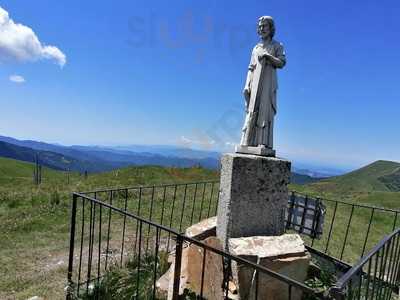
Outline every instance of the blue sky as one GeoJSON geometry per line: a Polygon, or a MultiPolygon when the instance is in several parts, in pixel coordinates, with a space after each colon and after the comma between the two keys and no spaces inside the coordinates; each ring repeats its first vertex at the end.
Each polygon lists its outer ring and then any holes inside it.
{"type": "Polygon", "coordinates": [[[196,148],[228,151],[238,141],[243,119],[242,90],[252,47],[258,40],[256,33],[256,19],[262,15],[273,15],[277,28],[276,38],[286,46],[288,64],[279,74],[278,112],[275,131],[275,143],[278,154],[292,159],[342,167],[356,167],[379,159],[400,160],[399,116],[400,110],[400,27],[397,19],[400,14],[400,4],[396,1],[315,1],[150,1],[99,1],[2,0],[0,6],[14,23],[30,27],[40,42],[39,50],[22,56],[13,51],[13,43],[5,50],[0,32],[0,135],[70,144],[178,144],[196,148]]]}

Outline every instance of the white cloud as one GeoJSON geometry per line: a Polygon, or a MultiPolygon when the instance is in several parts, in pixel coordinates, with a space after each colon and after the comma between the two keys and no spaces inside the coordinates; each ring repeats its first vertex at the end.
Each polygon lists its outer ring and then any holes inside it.
{"type": "Polygon", "coordinates": [[[10,18],[8,12],[0,7],[0,61],[4,60],[31,61],[35,61],[43,59],[49,59],[55,61],[62,68],[66,63],[66,56],[61,50],[56,47],[42,44],[32,29],[22,24],[16,23],[10,18]]]}
{"type": "Polygon", "coordinates": [[[20,83],[24,83],[26,82],[24,78],[25,77],[23,77],[19,75],[11,75],[9,78],[9,79],[11,82],[20,83]]]}
{"type": "Polygon", "coordinates": [[[183,136],[181,136],[178,142],[181,145],[185,147],[191,148],[192,147],[199,147],[207,149],[211,148],[215,143],[215,141],[209,138],[201,136],[202,137],[198,137],[198,139],[193,139],[183,136]]]}

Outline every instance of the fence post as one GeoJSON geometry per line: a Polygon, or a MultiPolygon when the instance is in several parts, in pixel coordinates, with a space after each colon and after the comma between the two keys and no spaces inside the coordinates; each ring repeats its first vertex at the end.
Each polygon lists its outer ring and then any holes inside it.
{"type": "Polygon", "coordinates": [[[334,286],[329,289],[329,296],[336,300],[343,300],[345,299],[345,295],[342,289],[341,289],[336,286],[334,286]]]}
{"type": "Polygon", "coordinates": [[[72,279],[73,265],[74,253],[75,231],[76,217],[77,199],[77,195],[73,193],[73,198],[71,212],[71,216],[70,239],[69,254],[68,275],[68,279],[67,296],[67,300],[73,298],[73,284],[72,279]]]}
{"type": "Polygon", "coordinates": [[[178,300],[179,298],[180,286],[181,268],[182,256],[183,242],[183,238],[181,235],[177,235],[175,251],[175,261],[174,276],[173,291],[173,295],[172,299],[174,300],[178,300]]]}
{"type": "Polygon", "coordinates": [[[39,165],[39,172],[38,181],[40,185],[42,182],[42,165],[39,165]]]}

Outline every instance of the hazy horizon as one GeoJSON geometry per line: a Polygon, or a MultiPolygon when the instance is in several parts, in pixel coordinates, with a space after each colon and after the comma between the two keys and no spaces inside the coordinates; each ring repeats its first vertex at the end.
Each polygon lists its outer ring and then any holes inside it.
{"type": "MultiPolygon", "coordinates": [[[[131,147],[163,147],[178,148],[199,151],[222,153],[227,152],[231,152],[235,149],[228,149],[222,150],[210,148],[206,148],[197,146],[190,146],[183,144],[155,144],[135,143],[131,144],[117,143],[106,143],[108,142],[100,143],[65,143],[57,141],[52,141],[37,139],[30,137],[13,137],[0,133],[0,137],[5,137],[15,139],[22,141],[31,141],[57,145],[66,147],[77,146],[97,147],[112,148],[116,149],[120,147],[127,149],[131,147]]],[[[349,164],[331,163],[320,160],[311,160],[294,155],[290,153],[281,153],[276,154],[280,157],[291,160],[297,169],[309,169],[312,171],[323,171],[337,173],[349,172],[356,169],[363,167],[376,161],[369,161],[362,164],[349,164]]],[[[129,151],[137,152],[134,149],[129,151]]],[[[384,159],[376,159],[380,161],[384,159]]]]}

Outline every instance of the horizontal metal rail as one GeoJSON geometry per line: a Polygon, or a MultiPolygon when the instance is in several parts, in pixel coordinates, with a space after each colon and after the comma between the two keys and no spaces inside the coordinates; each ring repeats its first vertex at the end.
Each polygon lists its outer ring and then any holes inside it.
{"type": "Polygon", "coordinates": [[[84,195],[96,193],[113,192],[118,192],[128,190],[149,189],[155,188],[159,188],[181,186],[197,185],[214,183],[219,183],[219,181],[217,180],[211,180],[207,181],[194,182],[178,183],[163,184],[153,185],[145,185],[128,187],[112,188],[98,189],[96,190],[79,192],[79,194],[84,195]]]}
{"type": "Polygon", "coordinates": [[[363,266],[365,266],[377,252],[383,248],[386,244],[396,236],[400,234],[400,228],[399,228],[387,236],[386,236],[367,254],[362,258],[346,273],[337,281],[334,288],[339,290],[343,290],[344,288],[355,275],[360,273],[362,270],[363,266]]]}
{"type": "MultiPolygon", "coordinates": [[[[107,192],[116,192],[128,190],[149,189],[156,188],[173,187],[177,186],[194,185],[198,184],[199,185],[204,184],[215,183],[213,184],[219,183],[219,180],[211,180],[207,181],[194,182],[178,183],[162,184],[154,185],[143,185],[128,187],[110,188],[98,189],[90,191],[82,191],[78,193],[84,195],[89,194],[107,192]]],[[[398,213],[400,216],[400,210],[390,209],[372,205],[368,205],[348,202],[344,201],[318,197],[321,201],[327,201],[351,206],[353,205],[356,207],[376,210],[389,212],[394,213],[398,213]]],[[[304,194],[295,190],[291,192],[305,197],[308,196],[304,194]]]]}
{"type": "MultiPolygon", "coordinates": [[[[398,213],[400,216],[400,210],[390,209],[372,205],[361,204],[357,203],[348,202],[340,200],[336,200],[327,198],[323,198],[319,197],[317,198],[323,201],[327,201],[342,204],[357,207],[361,208],[372,209],[388,212],[393,213],[398,213]]],[[[300,192],[293,190],[293,192],[299,195],[306,197],[307,195],[304,194],[300,192]]]]}
{"type": "Polygon", "coordinates": [[[82,198],[88,200],[101,206],[107,207],[108,208],[121,214],[121,215],[125,215],[135,219],[139,221],[158,228],[175,235],[179,235],[181,234],[177,231],[168,227],[156,223],[146,219],[137,215],[124,210],[113,206],[107,203],[101,201],[92,197],[85,195],[81,193],[74,193],[72,194],[78,197],[78,198],[82,198]]]}
{"type": "Polygon", "coordinates": [[[398,292],[400,276],[400,227],[397,230],[386,236],[367,254],[363,257],[329,289],[329,294],[334,298],[339,300],[348,299],[393,299],[394,293],[398,292]]]}

